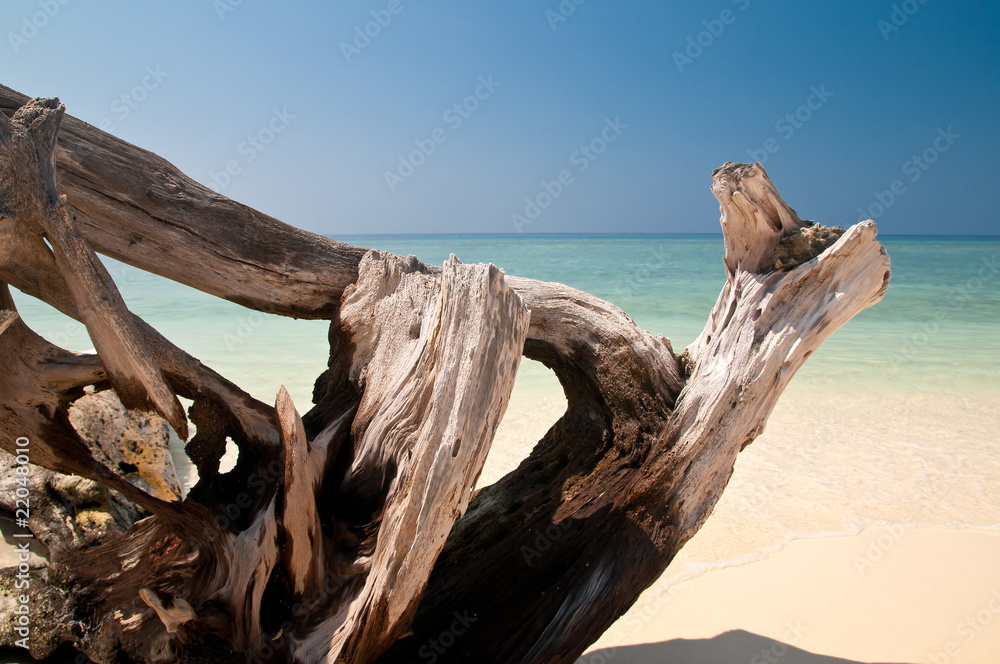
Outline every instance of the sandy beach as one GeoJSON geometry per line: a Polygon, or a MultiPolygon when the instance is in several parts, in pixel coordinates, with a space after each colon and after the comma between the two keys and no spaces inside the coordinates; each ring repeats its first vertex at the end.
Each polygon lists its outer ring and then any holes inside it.
{"type": "MultiPolygon", "coordinates": [[[[619,664],[649,664],[678,661],[694,664],[728,664],[733,662],[803,664],[870,662],[918,664],[994,664],[1000,637],[1000,535],[978,531],[874,526],[855,536],[794,541],[762,561],[715,571],[675,585],[662,582],[653,588],[595,644],[581,661],[590,664],[613,661],[619,664]]],[[[717,527],[710,522],[704,529],[707,535],[717,527]]]]}
{"type": "Polygon", "coordinates": [[[1000,1],[619,3],[560,0],[509,2],[91,2],[6,0],[0,83],[0,664],[154,664],[1000,664],[1000,224],[992,197],[1000,138],[1000,1]]]}
{"type": "MultiPolygon", "coordinates": [[[[989,450],[1000,424],[1000,408],[994,394],[819,389],[793,383],[778,403],[763,435],[742,453],[732,479],[709,521],[682,550],[659,581],[588,652],[582,662],[644,664],[674,661],[697,663],[804,664],[870,662],[914,664],[993,664],[1000,645],[1000,478],[1000,461],[989,450]]],[[[516,389],[477,486],[486,486],[513,469],[566,407],[554,378],[529,365],[516,389]]],[[[179,476],[195,477],[176,447],[179,476]]]]}
{"type": "MultiPolygon", "coordinates": [[[[593,664],[605,661],[640,664],[678,661],[714,664],[737,662],[764,663],[876,662],[918,664],[992,664],[1000,647],[1000,460],[989,451],[1000,423],[1000,408],[994,394],[823,390],[792,384],[775,409],[764,434],[742,454],[729,487],[704,528],[688,543],[654,587],[593,646],[582,661],[593,664]]],[[[539,436],[560,414],[564,404],[558,394],[515,394],[479,484],[492,482],[529,452],[523,441],[539,436]]]]}
{"type": "MultiPolygon", "coordinates": [[[[703,529],[686,545],[661,578],[580,660],[589,664],[608,661],[639,664],[670,661],[715,664],[734,662],[800,664],[872,662],[915,664],[992,664],[1000,647],[1000,487],[1000,462],[990,450],[1000,423],[1000,408],[993,393],[822,389],[794,382],[778,403],[763,435],[742,453],[729,486],[703,529]]],[[[566,407],[554,377],[528,364],[518,384],[478,484],[489,485],[514,468],[566,407]]],[[[174,455],[182,481],[196,479],[177,442],[174,455]]]]}
{"type": "MultiPolygon", "coordinates": [[[[996,294],[984,291],[959,309],[946,309],[947,321],[933,336],[919,337],[923,322],[939,301],[933,288],[920,285],[932,244],[902,241],[894,251],[894,271],[908,288],[890,289],[886,301],[835,335],[805,366],[778,402],[763,434],[739,456],[731,481],[707,523],[679,553],[659,581],[589,651],[583,661],[728,663],[867,662],[916,664],[995,663],[1000,644],[1000,460],[996,453],[1000,416],[997,395],[996,294]]],[[[327,361],[326,324],[261,318],[247,324],[244,314],[125,269],[121,280],[133,290],[137,309],[173,339],[269,404],[279,385],[286,385],[301,412],[309,408],[313,381],[327,361]],[[188,318],[195,315],[210,333],[191,328],[188,318]],[[289,359],[270,352],[277,343],[289,349],[289,359]]],[[[555,376],[536,363],[523,360],[508,409],[477,485],[486,486],[513,470],[564,411],[565,401],[555,376]]],[[[602,259],[613,266],[632,255],[632,241],[505,246],[469,240],[462,253],[497,255],[506,262],[566,253],[558,278],[571,266],[602,259]],[[579,264],[581,250],[593,259],[579,264]]],[[[705,285],[704,302],[682,302],[674,312],[662,300],[663,285],[623,303],[651,330],[672,331],[678,349],[696,335],[715,294],[705,285]]],[[[25,304],[26,319],[56,341],[83,350],[90,344],[82,330],[25,304]]],[[[716,242],[663,241],[662,247],[696,253],[683,267],[695,271],[705,256],[718,257],[716,242]]],[[[172,450],[179,478],[190,486],[197,479],[178,439],[172,450]]],[[[425,240],[429,250],[451,250],[453,241],[425,240]]],[[[974,244],[957,253],[961,258],[988,250],[974,244]]],[[[4,552],[0,543],[0,564],[13,562],[4,552]]],[[[959,274],[965,258],[948,268],[959,274]]],[[[236,461],[235,449],[223,469],[236,461]]]]}

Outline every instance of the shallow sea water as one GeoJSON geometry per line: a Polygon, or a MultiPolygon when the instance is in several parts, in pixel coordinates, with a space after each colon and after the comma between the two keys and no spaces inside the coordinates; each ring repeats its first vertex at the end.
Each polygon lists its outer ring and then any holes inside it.
{"type": "MultiPolygon", "coordinates": [[[[885,299],[844,326],[813,355],[792,382],[761,437],[740,458],[733,479],[708,524],[683,551],[668,573],[680,580],[718,566],[752,561],[796,538],[852,533],[877,522],[995,530],[1000,528],[1000,304],[1000,238],[881,238],[893,261],[893,278],[885,299]]],[[[668,336],[677,352],[697,337],[724,281],[721,236],[523,236],[352,236],[337,239],[441,264],[452,252],[465,262],[493,262],[510,274],[564,283],[617,303],[645,329],[668,336]]],[[[326,365],[328,324],[322,321],[299,321],[256,313],[110,260],[106,263],[131,309],[175,343],[264,401],[272,404],[279,385],[286,385],[301,413],[309,409],[313,382],[326,365]]],[[[523,360],[509,408],[479,483],[483,487],[515,467],[563,410],[565,404],[554,376],[539,363],[523,360]]],[[[14,292],[20,312],[30,327],[58,345],[80,352],[92,348],[84,327],[30,298],[14,292]]],[[[174,450],[179,472],[190,484],[195,478],[178,441],[174,450]]]]}

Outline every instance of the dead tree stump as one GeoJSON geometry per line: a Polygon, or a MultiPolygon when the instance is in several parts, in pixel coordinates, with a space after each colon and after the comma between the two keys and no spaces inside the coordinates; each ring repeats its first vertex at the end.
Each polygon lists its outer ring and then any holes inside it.
{"type": "MultiPolygon", "coordinates": [[[[42,656],[67,640],[99,662],[179,662],[203,644],[224,644],[245,661],[404,664],[433,652],[438,662],[570,664],[650,586],[709,515],[732,473],[737,454],[760,434],[775,403],[798,368],[834,330],[882,297],[889,280],[889,261],[869,220],[843,231],[802,221],[782,199],[760,165],[725,164],[713,174],[713,192],[720,202],[727,278],[699,340],[677,355],[666,338],[647,334],[616,306],[562,285],[508,276],[492,265],[463,265],[453,256],[442,267],[350,246],[295,229],[206,189],[163,160],[68,116],[57,100],[29,99],[0,85],[0,281],[0,447],[16,455],[18,437],[28,437],[33,465],[105,487],[147,517],[91,546],[61,540],[71,531],[32,525],[53,542],[49,562],[32,569],[32,600],[44,605],[48,632],[31,640],[32,654],[42,656]],[[262,312],[330,320],[330,366],[317,380],[313,407],[301,417],[282,387],[273,406],[258,401],[168,341],[128,311],[97,252],[262,312]],[[69,419],[69,408],[88,388],[113,389],[128,410],[156,412],[186,438],[189,418],[198,428],[187,448],[201,479],[184,500],[136,481],[95,452],[69,419]],[[472,492],[509,399],[521,355],[541,361],[557,374],[568,400],[567,410],[517,469],[493,485],[472,492]],[[71,353],[42,340],[17,317],[7,283],[86,324],[97,355],[71,353]],[[218,468],[228,437],[240,447],[239,463],[225,475],[218,468]],[[222,507],[235,502],[246,507],[236,515],[222,507]],[[185,414],[176,395],[195,403],[185,414]]],[[[15,568],[0,570],[0,598],[10,596],[15,568]]],[[[10,644],[17,635],[0,624],[0,642],[10,644]]]]}

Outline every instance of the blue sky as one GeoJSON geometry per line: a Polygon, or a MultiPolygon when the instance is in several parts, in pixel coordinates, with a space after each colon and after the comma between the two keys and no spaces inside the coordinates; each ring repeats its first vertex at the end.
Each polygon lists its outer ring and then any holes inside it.
{"type": "Polygon", "coordinates": [[[260,0],[187,0],[169,3],[71,0],[3,0],[0,82],[33,96],[60,96],[71,113],[170,160],[191,177],[294,225],[325,234],[480,232],[717,232],[719,209],[709,189],[711,171],[725,161],[762,160],[779,190],[803,217],[844,226],[864,215],[876,218],[884,234],[998,234],[990,193],[995,186],[994,161],[1000,150],[1000,3],[941,0],[806,2],[731,0],[692,3],[526,0],[490,3],[408,0],[279,3],[260,0]]]}

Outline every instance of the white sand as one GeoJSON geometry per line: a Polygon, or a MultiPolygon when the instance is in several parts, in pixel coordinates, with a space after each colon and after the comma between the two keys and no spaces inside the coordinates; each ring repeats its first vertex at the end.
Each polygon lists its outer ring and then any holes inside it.
{"type": "MultiPolygon", "coordinates": [[[[1000,552],[1000,399],[994,394],[813,390],[793,384],[773,413],[766,432],[741,455],[731,482],[707,524],[680,553],[660,581],[595,646],[587,661],[782,664],[831,662],[1000,663],[1000,598],[1000,552]]],[[[535,378],[516,390],[478,484],[486,486],[516,467],[566,407],[556,383],[535,378]]],[[[181,463],[178,475],[191,478],[181,463]]]]}
{"type": "MultiPolygon", "coordinates": [[[[1000,593],[1000,404],[996,395],[815,390],[793,386],[779,402],[764,434],[742,454],[731,482],[707,524],[680,553],[655,588],[670,588],[660,609],[646,596],[594,647],[598,650],[617,644],[658,644],[603,653],[613,662],[770,662],[907,662],[957,663],[1000,663],[1000,616],[991,613],[992,592],[1000,593]],[[810,651],[842,659],[811,658],[810,651]]],[[[530,452],[531,445],[561,413],[565,403],[553,396],[515,394],[490,456],[480,486],[500,476],[530,452]]]]}
{"type": "Polygon", "coordinates": [[[788,664],[834,661],[873,662],[996,664],[1000,656],[1000,534],[932,529],[872,528],[857,536],[794,541],[765,561],[716,571],[671,587],[665,584],[655,586],[592,647],[582,661],[591,664],[607,661],[623,664],[674,662],[725,664],[736,662],[760,664],[770,658],[788,664]],[[817,659],[809,653],[842,658],[835,660],[817,659]]]}

